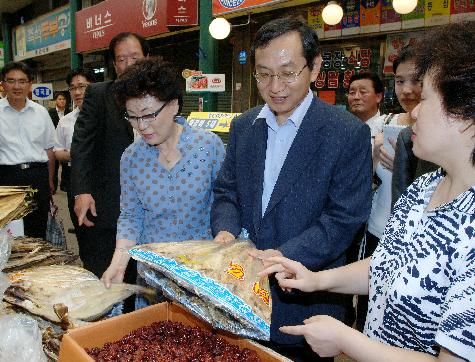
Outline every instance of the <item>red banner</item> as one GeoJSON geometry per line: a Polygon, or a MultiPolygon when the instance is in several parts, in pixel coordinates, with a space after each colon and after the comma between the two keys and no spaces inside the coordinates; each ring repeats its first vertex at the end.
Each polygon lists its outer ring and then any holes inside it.
{"type": "Polygon", "coordinates": [[[76,44],[77,52],[84,52],[108,47],[110,40],[119,33],[126,31],[135,32],[145,37],[167,32],[166,22],[167,14],[167,0],[106,0],[96,5],[86,8],[76,13],[76,44]]]}
{"type": "Polygon", "coordinates": [[[198,0],[167,0],[167,26],[183,26],[198,25],[198,0]]]}
{"type": "Polygon", "coordinates": [[[233,12],[247,9],[276,3],[285,1],[283,0],[213,0],[213,4],[212,8],[213,16],[215,16],[233,12]]]}

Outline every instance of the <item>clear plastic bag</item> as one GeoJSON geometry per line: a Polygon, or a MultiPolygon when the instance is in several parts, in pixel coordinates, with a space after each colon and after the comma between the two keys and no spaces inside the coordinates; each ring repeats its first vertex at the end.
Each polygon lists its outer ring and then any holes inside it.
{"type": "Polygon", "coordinates": [[[13,239],[13,235],[11,233],[8,229],[4,227],[5,228],[0,228],[0,272],[4,268],[10,256],[11,250],[11,244],[13,239]]]}
{"type": "Polygon", "coordinates": [[[212,240],[194,240],[178,242],[147,244],[132,248],[129,252],[133,258],[160,273],[144,272],[143,276],[148,284],[164,290],[164,294],[173,300],[177,301],[205,320],[209,322],[216,328],[223,329],[242,336],[265,340],[269,340],[271,313],[272,308],[268,278],[256,276],[264,268],[261,261],[250,256],[248,252],[255,249],[254,245],[248,240],[241,239],[227,244],[219,244],[212,240]],[[188,295],[175,292],[181,288],[187,291],[188,295]],[[173,285],[179,288],[172,288],[168,280],[173,281],[173,285]],[[199,300],[205,303],[195,303],[194,300],[199,300]]]}
{"type": "Polygon", "coordinates": [[[19,314],[7,315],[0,318],[0,362],[46,362],[47,359],[42,346],[42,336],[40,330],[36,321],[28,316],[19,314]]]}

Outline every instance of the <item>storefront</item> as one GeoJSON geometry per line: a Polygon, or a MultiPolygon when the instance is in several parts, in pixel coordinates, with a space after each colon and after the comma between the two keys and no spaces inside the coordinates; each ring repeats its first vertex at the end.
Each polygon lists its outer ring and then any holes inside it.
{"type": "Polygon", "coordinates": [[[405,45],[416,42],[421,37],[425,28],[444,24],[461,19],[475,19],[475,5],[468,0],[450,2],[446,0],[428,1],[420,0],[415,10],[405,16],[395,13],[390,0],[353,0],[344,2],[343,9],[344,14],[340,24],[333,26],[326,25],[322,18],[322,11],[326,3],[317,3],[313,1],[269,1],[255,0],[235,1],[213,0],[213,15],[226,17],[232,25],[230,40],[233,44],[233,112],[242,112],[261,103],[252,74],[253,67],[249,58],[252,39],[259,28],[266,22],[273,19],[286,16],[297,17],[311,25],[318,34],[321,44],[323,61],[321,72],[316,82],[310,86],[323,100],[341,107],[346,107],[346,91],[350,77],[355,73],[363,71],[372,71],[381,76],[385,84],[385,111],[393,112],[400,108],[394,93],[394,82],[392,72],[392,62],[400,49],[405,45]]]}

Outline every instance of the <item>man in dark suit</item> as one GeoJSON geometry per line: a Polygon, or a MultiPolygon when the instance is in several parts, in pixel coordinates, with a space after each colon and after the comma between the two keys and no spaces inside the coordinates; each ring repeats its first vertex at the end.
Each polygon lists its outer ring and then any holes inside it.
{"type": "MultiPolygon", "coordinates": [[[[286,18],[274,20],[264,25],[257,33],[252,48],[255,65],[255,76],[260,94],[267,104],[251,109],[235,119],[231,125],[226,157],[215,184],[214,193],[215,199],[211,213],[212,230],[217,242],[229,242],[240,235],[248,236],[256,245],[255,257],[264,258],[280,255],[299,261],[313,271],[332,268],[345,264],[345,253],[360,225],[367,220],[371,207],[371,149],[369,128],[350,113],[324,103],[313,95],[308,86],[317,78],[322,60],[317,36],[313,30],[298,20],[286,18]]],[[[271,281],[272,301],[271,347],[294,360],[317,360],[316,356],[302,338],[281,333],[279,326],[302,324],[303,320],[313,315],[324,314],[343,320],[345,313],[345,301],[331,293],[302,294],[298,292],[287,293],[281,290],[272,277],[271,281]]]]}
{"type": "MultiPolygon", "coordinates": [[[[56,92],[54,95],[55,107],[47,110],[53,122],[55,129],[57,126],[60,118],[64,117],[68,112],[67,106],[67,101],[66,97],[63,92],[56,92]]],[[[66,163],[62,163],[62,176],[60,186],[60,190],[66,191],[69,183],[69,167],[66,163]]],[[[60,161],[55,160],[54,186],[54,190],[57,191],[58,181],[58,174],[60,161]]]]}
{"type": "MultiPolygon", "coordinates": [[[[93,272],[99,278],[107,268],[114,252],[115,247],[117,220],[119,215],[120,189],[120,159],[123,152],[133,141],[133,132],[129,124],[123,116],[124,110],[119,108],[111,91],[112,81],[105,82],[92,84],[87,88],[82,108],[76,122],[71,147],[71,175],[72,191],[75,198],[74,210],[78,218],[78,224],[87,226],[83,229],[83,241],[79,246],[79,252],[85,268],[93,272]]],[[[111,40],[109,48],[118,77],[125,71],[126,67],[147,56],[149,52],[148,44],[141,36],[133,33],[120,33],[111,40]]],[[[135,283],[136,266],[130,263],[123,281],[135,283]]]]}

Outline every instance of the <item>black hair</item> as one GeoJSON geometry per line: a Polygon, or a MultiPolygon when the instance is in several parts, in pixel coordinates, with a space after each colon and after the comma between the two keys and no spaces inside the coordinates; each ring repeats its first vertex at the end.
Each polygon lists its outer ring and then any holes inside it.
{"type": "Polygon", "coordinates": [[[128,32],[122,32],[113,37],[109,44],[109,53],[113,60],[115,61],[115,49],[117,45],[117,44],[123,41],[128,38],[134,38],[138,40],[141,46],[142,52],[145,57],[149,55],[150,49],[149,45],[146,39],[140,35],[136,33],[128,32]]]}
{"type": "Polygon", "coordinates": [[[5,80],[5,77],[7,73],[13,70],[18,70],[24,72],[27,77],[27,78],[31,83],[32,79],[32,71],[31,69],[26,63],[22,62],[11,61],[4,65],[2,69],[2,79],[5,80]]]}
{"type": "MultiPolygon", "coordinates": [[[[472,54],[475,47],[475,21],[465,21],[467,22],[452,23],[429,30],[421,40],[415,45],[415,61],[417,77],[422,79],[427,74],[431,75],[432,85],[439,95],[442,102],[442,107],[446,114],[458,119],[469,121],[475,126],[475,59],[472,54]]],[[[475,167],[475,147],[471,154],[472,163],[475,167]]]]}
{"type": "Polygon", "coordinates": [[[139,98],[148,95],[156,97],[159,101],[168,102],[177,99],[179,106],[179,113],[183,104],[183,97],[180,77],[177,71],[170,62],[163,61],[159,58],[154,57],[139,60],[127,68],[120,78],[114,82],[113,89],[118,102],[122,107],[128,99],[135,98],[139,98]]]}
{"type": "Polygon", "coordinates": [[[54,100],[58,100],[56,99],[60,96],[63,96],[67,101],[67,98],[64,92],[62,91],[58,91],[54,93],[53,98],[54,100]]]}
{"type": "Polygon", "coordinates": [[[396,59],[393,62],[393,66],[392,64],[393,69],[393,73],[396,74],[397,69],[400,64],[409,61],[414,60],[415,56],[414,49],[411,45],[407,45],[402,48],[398,54],[396,59]]]}
{"type": "Polygon", "coordinates": [[[382,93],[384,96],[384,86],[382,81],[378,75],[372,72],[366,71],[365,72],[361,72],[353,75],[350,79],[348,85],[349,88],[353,82],[357,80],[367,79],[372,81],[373,86],[375,93],[382,93]]]}
{"type": "Polygon", "coordinates": [[[315,58],[320,55],[320,47],[317,34],[313,29],[299,20],[294,18],[287,17],[270,21],[263,25],[257,32],[251,47],[251,56],[255,58],[255,51],[259,48],[264,48],[273,40],[285,34],[292,32],[298,32],[301,38],[304,58],[306,59],[306,63],[309,69],[312,70],[314,65],[315,58]]]}
{"type": "Polygon", "coordinates": [[[95,81],[95,78],[93,73],[90,69],[86,68],[77,68],[72,70],[68,73],[68,74],[66,78],[66,82],[68,86],[70,86],[73,78],[76,76],[83,76],[87,81],[91,83],[95,81]]]}

